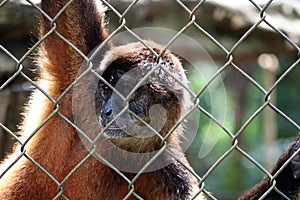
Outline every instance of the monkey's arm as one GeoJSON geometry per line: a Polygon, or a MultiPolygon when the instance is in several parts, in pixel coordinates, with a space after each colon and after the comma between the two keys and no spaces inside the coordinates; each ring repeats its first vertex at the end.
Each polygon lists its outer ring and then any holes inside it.
{"type": "MultiPolygon", "coordinates": [[[[97,10],[96,5],[96,0],[74,0],[69,4],[64,11],[60,11],[67,5],[68,0],[42,0],[41,9],[50,17],[42,16],[40,24],[40,38],[48,34],[41,43],[39,49],[39,53],[37,61],[41,76],[37,82],[52,99],[56,100],[63,92],[75,79],[79,68],[83,60],[81,56],[64,41],[59,36],[63,37],[86,55],[97,45],[103,41],[107,34],[103,24],[104,10],[97,10]]],[[[20,132],[27,139],[32,136],[22,151],[37,163],[53,177],[58,181],[62,181],[65,177],[85,155],[82,146],[74,128],[55,113],[54,112],[54,103],[37,89],[32,95],[28,104],[24,122],[22,123],[20,132]]],[[[57,193],[58,186],[50,177],[23,155],[0,179],[0,199],[20,199],[24,200],[31,199],[53,199],[57,193]]],[[[70,91],[57,103],[58,112],[73,122],[72,107],[72,97],[70,91]]],[[[79,196],[75,192],[79,194],[86,192],[91,196],[93,194],[87,188],[88,177],[84,172],[80,180],[73,179],[69,187],[73,187],[72,194],[79,196]]],[[[16,150],[16,156],[13,156],[5,162],[12,163],[21,153],[18,147],[16,150]]],[[[6,165],[1,165],[4,170],[8,169],[6,165]]]]}
{"type": "Polygon", "coordinates": [[[72,44],[77,48],[85,55],[86,55],[107,37],[107,33],[104,24],[104,9],[102,5],[99,5],[101,1],[91,0],[77,0],[73,1],[64,9],[69,0],[42,0],[41,7],[44,12],[52,19],[56,19],[54,21],[50,21],[47,16],[42,16],[40,30],[40,37],[42,37],[49,32],[53,32],[41,43],[39,64],[43,69],[42,74],[45,76],[50,76],[51,81],[56,81],[63,91],[69,84],[73,82],[76,76],[83,59],[68,43],[72,44]],[[63,36],[68,42],[64,41],[59,36],[59,35],[63,36]]]}
{"type": "MultiPolygon", "coordinates": [[[[300,181],[300,155],[298,154],[292,161],[290,165],[291,165],[291,168],[294,178],[300,181]]],[[[300,148],[300,140],[297,140],[297,141],[293,149],[290,154],[292,155],[294,153],[300,148]]]]}
{"type": "MultiPolygon", "coordinates": [[[[299,194],[300,182],[300,155],[298,154],[292,160],[275,179],[276,181],[276,187],[284,194],[291,199],[297,199],[299,194]]],[[[270,188],[272,184],[269,177],[266,177],[257,185],[252,188],[240,197],[239,200],[254,200],[258,199],[270,188]]],[[[300,133],[293,143],[281,156],[277,162],[271,173],[273,176],[285,163],[300,147],[300,133]]],[[[276,191],[272,190],[268,195],[266,199],[285,199],[280,195],[276,191]]]]}

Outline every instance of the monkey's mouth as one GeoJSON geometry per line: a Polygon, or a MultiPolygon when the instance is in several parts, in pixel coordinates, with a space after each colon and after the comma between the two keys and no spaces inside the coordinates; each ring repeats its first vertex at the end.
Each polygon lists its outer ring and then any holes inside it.
{"type": "MultiPolygon", "coordinates": [[[[103,133],[104,136],[109,139],[116,138],[133,138],[131,137],[138,138],[146,138],[151,137],[156,134],[152,131],[153,130],[147,128],[143,123],[136,120],[125,118],[127,120],[120,120],[117,122],[115,121],[112,123],[110,125],[108,121],[100,121],[100,123],[104,130],[103,133]]],[[[147,119],[143,120],[147,122],[147,119]]]]}
{"type": "Polygon", "coordinates": [[[127,128],[125,127],[121,127],[114,125],[112,125],[106,129],[103,134],[104,134],[105,137],[109,139],[114,138],[133,137],[132,136],[128,134],[124,131],[127,128]]]}
{"type": "Polygon", "coordinates": [[[109,139],[113,138],[117,138],[128,137],[131,135],[126,134],[124,130],[127,128],[124,126],[118,126],[115,121],[112,124],[108,125],[109,121],[104,119],[105,120],[101,119],[99,121],[102,128],[103,129],[105,129],[103,133],[104,136],[109,139]]]}

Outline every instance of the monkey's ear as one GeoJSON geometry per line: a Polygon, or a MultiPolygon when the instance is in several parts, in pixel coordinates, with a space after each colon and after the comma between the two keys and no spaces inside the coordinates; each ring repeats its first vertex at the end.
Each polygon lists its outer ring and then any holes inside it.
{"type": "MultiPolygon", "coordinates": [[[[298,153],[293,159],[290,165],[292,170],[293,175],[295,179],[300,179],[300,154],[298,153]]],[[[295,153],[300,147],[300,142],[299,139],[293,147],[291,153],[291,155],[295,153]]]]}

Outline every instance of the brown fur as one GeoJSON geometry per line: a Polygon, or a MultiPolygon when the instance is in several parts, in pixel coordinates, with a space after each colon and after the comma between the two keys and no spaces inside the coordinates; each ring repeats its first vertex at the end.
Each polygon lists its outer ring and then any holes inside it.
{"type": "MultiPolygon", "coordinates": [[[[58,115],[55,109],[69,120],[73,122],[72,109],[72,91],[68,92],[56,105],[37,89],[31,97],[28,110],[25,114],[25,119],[21,129],[25,139],[34,134],[25,147],[25,154],[41,165],[60,184],[66,177],[88,154],[86,150],[73,127],[58,115]],[[41,123],[46,123],[35,132],[34,131],[41,123]],[[52,113],[54,115],[49,120],[45,121],[52,113]]],[[[37,62],[41,70],[41,78],[37,82],[52,99],[57,100],[64,91],[75,79],[83,58],[73,49],[53,32],[50,36],[43,41],[40,48],[40,55],[37,62]]],[[[91,156],[62,186],[62,192],[68,199],[123,199],[128,192],[128,183],[114,171],[91,156]]],[[[107,36],[103,23],[103,8],[99,12],[95,6],[94,0],[76,0],[55,21],[56,31],[86,55],[97,45],[103,41],[107,36]]],[[[15,199],[25,200],[46,199],[52,199],[59,193],[57,184],[37,166],[24,156],[0,178],[0,199],[10,200],[15,199]]],[[[179,177],[188,180],[193,194],[197,189],[197,180],[182,167],[174,164],[171,168],[172,173],[166,172],[169,168],[165,168],[154,172],[144,173],[134,184],[136,193],[146,199],[176,199],[179,195],[168,186],[174,184],[173,180],[179,177]]],[[[51,0],[42,0],[41,8],[53,19],[68,1],[64,0],[55,1],[51,0]]],[[[41,36],[45,35],[51,28],[47,18],[43,17],[41,21],[41,36]]],[[[187,161],[180,149],[179,144],[175,141],[173,153],[187,165],[187,161]]],[[[10,162],[19,154],[17,150],[6,162],[10,162]]],[[[136,174],[124,174],[132,179],[136,174]]],[[[8,166],[2,165],[3,170],[8,166]]],[[[120,51],[117,47],[114,52],[120,51]]]]}

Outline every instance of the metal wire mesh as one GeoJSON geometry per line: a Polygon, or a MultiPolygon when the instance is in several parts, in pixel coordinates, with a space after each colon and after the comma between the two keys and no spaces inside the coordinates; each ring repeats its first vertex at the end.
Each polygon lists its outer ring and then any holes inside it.
{"type": "MultiPolygon", "coordinates": [[[[118,33],[121,29],[125,30],[149,49],[156,55],[158,61],[162,57],[167,49],[176,41],[180,34],[184,32],[191,27],[197,30],[197,34],[204,36],[205,40],[211,41],[215,48],[222,52],[225,61],[223,65],[218,67],[218,70],[214,73],[200,90],[195,93],[188,88],[184,88],[191,94],[194,104],[189,112],[197,109],[223,130],[224,135],[230,138],[232,142],[230,147],[209,167],[203,175],[199,175],[187,166],[184,166],[199,180],[199,193],[204,192],[208,198],[217,199],[213,195],[214,191],[210,191],[205,185],[207,179],[221,163],[231,155],[233,151],[239,152],[241,156],[247,159],[252,163],[271,180],[269,190],[260,198],[262,199],[274,189],[284,197],[288,198],[276,188],[276,178],[293,158],[292,156],[286,163],[275,175],[271,175],[269,171],[246,151],[240,144],[240,139],[248,126],[267,108],[271,108],[276,115],[282,118],[297,130],[300,131],[300,125],[296,122],[287,114],[274,105],[271,101],[271,95],[274,91],[298,65],[300,61],[299,57],[296,58],[276,80],[276,81],[270,88],[266,88],[254,78],[245,71],[235,60],[239,52],[239,46],[243,44],[252,33],[262,24],[266,25],[286,42],[290,44],[299,55],[300,49],[298,45],[287,35],[269,21],[267,12],[273,1],[269,1],[262,6],[254,1],[249,0],[249,6],[254,7],[259,14],[259,16],[255,23],[241,35],[235,43],[227,48],[215,37],[200,24],[196,14],[207,2],[202,0],[197,2],[192,8],[187,6],[182,0],[175,1],[183,13],[184,12],[188,20],[185,25],[177,30],[177,34],[165,45],[162,51],[158,54],[149,47],[127,24],[127,14],[135,10],[138,0],[132,1],[123,12],[119,12],[113,5],[108,2],[103,0],[103,4],[107,6],[112,13],[119,19],[119,25],[110,35],[107,41],[118,33]],[[199,104],[199,100],[206,91],[212,85],[219,75],[230,70],[237,72],[250,84],[256,88],[264,97],[264,101],[255,111],[242,125],[236,132],[232,131],[212,114],[199,104]]],[[[88,64],[92,59],[85,56],[81,51],[58,32],[56,30],[55,22],[69,5],[73,2],[72,0],[65,6],[55,18],[51,18],[40,8],[30,0],[25,0],[35,9],[44,16],[51,22],[52,26],[51,30],[40,39],[25,53],[19,59],[6,48],[0,44],[0,51],[8,56],[15,64],[16,68],[14,74],[7,79],[0,87],[0,93],[5,91],[8,85],[17,77],[21,77],[25,79],[35,88],[43,93],[53,104],[53,111],[31,134],[25,141],[21,141],[18,135],[5,126],[4,123],[0,123],[0,127],[4,130],[3,134],[7,134],[14,138],[20,145],[18,157],[1,173],[0,178],[21,158],[25,157],[41,169],[46,174],[50,177],[57,186],[58,190],[56,197],[53,199],[68,199],[63,192],[64,185],[68,180],[90,157],[95,156],[100,160],[111,168],[125,180],[128,184],[128,194],[123,199],[128,199],[133,196],[139,199],[143,199],[135,191],[135,182],[159,155],[165,151],[167,146],[166,141],[169,136],[173,133],[174,128],[165,137],[161,137],[156,131],[152,129],[162,139],[162,147],[152,159],[131,179],[128,177],[116,167],[96,152],[95,144],[96,140],[91,142],[92,148],[87,156],[67,175],[63,181],[59,181],[54,178],[52,174],[26,153],[27,144],[41,127],[43,127],[53,116],[58,116],[78,131],[82,136],[87,137],[86,134],[64,115],[60,111],[59,103],[72,89],[81,77],[78,77],[56,100],[52,97],[23,72],[24,68],[23,66],[24,60],[31,56],[41,43],[51,34],[55,34],[79,54],[88,64]]],[[[140,86],[147,77],[151,75],[156,68],[161,68],[164,69],[160,62],[157,67],[148,73],[145,77],[133,90],[131,94],[140,86]]],[[[91,66],[85,71],[94,73],[100,80],[105,81],[97,72],[93,71],[91,66]]],[[[0,3],[0,13],[2,8],[5,7],[9,0],[5,0],[0,3]]],[[[174,127],[180,125],[186,117],[182,117],[174,127]]],[[[176,79],[170,72],[169,75],[176,79]]],[[[137,115],[135,117],[142,121],[137,115]]],[[[164,71],[168,74],[168,69],[164,71]]],[[[125,98],[127,104],[129,100],[125,98]]],[[[129,109],[126,106],[124,110],[129,109]]]]}

